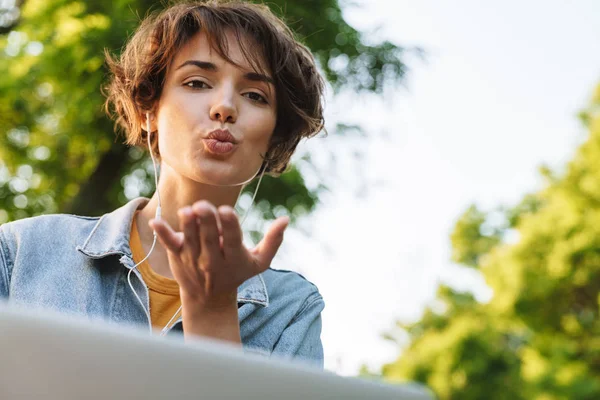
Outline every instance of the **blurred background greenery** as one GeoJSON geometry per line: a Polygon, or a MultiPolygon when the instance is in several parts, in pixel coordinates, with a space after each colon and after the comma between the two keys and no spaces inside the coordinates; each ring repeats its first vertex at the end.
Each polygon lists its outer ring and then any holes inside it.
{"type": "MultiPolygon", "coordinates": [[[[600,113],[600,86],[589,107],[581,112],[580,117],[589,130],[589,137],[578,149],[574,157],[561,173],[542,167],[540,172],[547,180],[544,189],[525,196],[519,204],[485,213],[471,205],[458,220],[451,236],[454,262],[479,270],[495,294],[488,303],[479,303],[470,293],[462,293],[444,285],[439,288],[436,303],[427,309],[420,321],[410,324],[398,324],[397,328],[409,334],[409,341],[398,360],[383,367],[380,375],[395,381],[410,379],[425,383],[442,399],[600,399],[600,113]]],[[[390,331],[390,338],[397,337],[390,331]]]]}
{"type": "MultiPolygon", "coordinates": [[[[494,294],[489,302],[478,302],[473,295],[441,284],[436,300],[416,323],[398,325],[386,336],[393,341],[398,330],[408,335],[408,341],[398,341],[399,359],[375,371],[364,370],[362,376],[396,382],[415,380],[429,386],[440,399],[600,399],[600,116],[600,88],[588,108],[579,115],[589,134],[563,172],[542,168],[540,172],[546,181],[544,189],[525,195],[520,203],[488,212],[470,205],[457,221],[451,235],[452,261],[482,273],[494,294]]],[[[112,210],[135,196],[149,196],[153,190],[151,167],[143,151],[125,148],[102,110],[103,98],[99,90],[106,78],[102,49],[117,53],[145,13],[161,8],[154,0],[87,1],[47,0],[5,1],[0,1],[0,180],[0,223],[46,213],[61,212],[96,215],[112,210]]],[[[275,12],[283,16],[315,54],[334,94],[343,89],[379,93],[386,87],[404,82],[406,67],[402,60],[407,50],[388,42],[373,44],[345,21],[337,0],[280,0],[268,2],[275,12]]],[[[313,211],[325,186],[307,187],[302,171],[310,171],[310,156],[297,160],[293,169],[278,179],[265,178],[258,200],[259,220],[267,220],[284,211],[294,219],[313,211]]],[[[361,128],[341,123],[329,132],[333,135],[351,134],[361,128]]],[[[253,229],[257,236],[262,228],[259,221],[253,229]]]]}

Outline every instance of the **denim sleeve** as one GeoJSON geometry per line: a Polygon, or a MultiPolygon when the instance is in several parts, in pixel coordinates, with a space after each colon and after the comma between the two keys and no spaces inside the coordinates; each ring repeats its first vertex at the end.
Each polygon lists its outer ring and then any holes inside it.
{"type": "Polygon", "coordinates": [[[0,299],[4,299],[8,298],[9,292],[9,274],[6,244],[3,227],[0,225],[0,299]]]}
{"type": "Polygon", "coordinates": [[[319,293],[315,293],[306,300],[303,306],[289,325],[288,325],[275,345],[272,354],[276,356],[281,356],[287,358],[293,358],[301,360],[322,368],[324,363],[323,348],[320,337],[322,328],[321,313],[324,307],[324,303],[323,299],[319,293]]]}

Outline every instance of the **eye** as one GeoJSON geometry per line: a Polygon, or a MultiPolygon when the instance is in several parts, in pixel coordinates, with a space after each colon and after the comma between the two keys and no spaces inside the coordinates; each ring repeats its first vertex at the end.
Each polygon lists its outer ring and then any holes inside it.
{"type": "Polygon", "coordinates": [[[243,94],[243,95],[252,100],[260,103],[267,104],[268,104],[267,100],[261,94],[254,92],[250,92],[243,94]]]}
{"type": "Polygon", "coordinates": [[[206,83],[204,81],[198,80],[192,80],[185,83],[184,86],[196,89],[201,89],[210,88],[210,86],[206,83]]]}

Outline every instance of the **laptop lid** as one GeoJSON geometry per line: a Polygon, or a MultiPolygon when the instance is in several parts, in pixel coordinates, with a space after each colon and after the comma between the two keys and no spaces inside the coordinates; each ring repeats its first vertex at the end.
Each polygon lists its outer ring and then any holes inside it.
{"type": "Polygon", "coordinates": [[[217,341],[202,339],[185,342],[180,338],[168,338],[149,335],[137,329],[75,319],[51,312],[19,308],[0,303],[0,399],[27,399],[42,398],[50,400],[79,399],[257,399],[265,400],[278,399],[298,400],[313,399],[381,399],[412,400],[431,399],[430,394],[420,387],[391,385],[354,378],[343,377],[298,363],[245,353],[239,348],[217,341]]]}

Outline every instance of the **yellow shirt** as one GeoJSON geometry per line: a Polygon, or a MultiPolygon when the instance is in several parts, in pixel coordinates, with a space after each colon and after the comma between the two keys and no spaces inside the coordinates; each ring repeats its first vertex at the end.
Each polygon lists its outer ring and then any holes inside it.
{"type": "MultiPolygon", "coordinates": [[[[173,279],[168,278],[158,274],[152,269],[147,261],[143,261],[137,268],[148,287],[149,297],[150,314],[152,326],[159,330],[163,329],[181,305],[178,283],[173,279]]],[[[146,255],[143,249],[137,228],[135,215],[134,217],[131,230],[130,242],[133,258],[135,264],[139,263],[146,255]]],[[[180,311],[177,316],[172,320],[171,325],[180,317],[181,313],[180,311]]]]}

